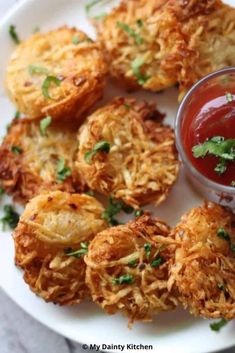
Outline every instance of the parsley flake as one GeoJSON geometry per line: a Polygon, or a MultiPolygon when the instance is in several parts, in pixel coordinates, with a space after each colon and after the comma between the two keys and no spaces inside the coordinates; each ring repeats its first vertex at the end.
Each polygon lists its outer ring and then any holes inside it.
{"type": "Polygon", "coordinates": [[[92,158],[96,155],[97,152],[106,152],[104,153],[108,154],[110,150],[110,143],[106,141],[101,141],[97,143],[92,150],[85,153],[84,157],[86,162],[90,163],[92,158]]]}
{"type": "Polygon", "coordinates": [[[144,249],[146,253],[146,257],[149,258],[150,257],[152,245],[149,243],[145,243],[144,245],[144,249]]]}
{"type": "Polygon", "coordinates": [[[137,81],[140,85],[144,85],[150,78],[151,77],[144,74],[140,71],[141,68],[144,64],[144,59],[142,58],[136,58],[131,64],[131,66],[133,73],[137,80],[137,81]]]}
{"type": "Polygon", "coordinates": [[[224,290],[224,284],[221,283],[217,285],[218,289],[223,290],[224,290]]]}
{"type": "Polygon", "coordinates": [[[128,262],[128,266],[135,268],[137,265],[137,260],[135,259],[133,260],[132,260],[128,262]]]}
{"type": "Polygon", "coordinates": [[[19,155],[23,152],[22,148],[18,146],[13,146],[12,145],[11,150],[14,154],[19,155]]]}
{"type": "Polygon", "coordinates": [[[80,245],[80,249],[76,250],[70,249],[71,248],[67,249],[64,249],[64,252],[66,256],[71,256],[75,257],[79,259],[80,258],[86,254],[88,253],[88,248],[89,242],[81,242],[80,245]]]}
{"type": "Polygon", "coordinates": [[[44,97],[48,99],[52,99],[52,98],[49,93],[49,89],[52,83],[54,83],[57,87],[60,86],[61,82],[57,77],[53,76],[47,76],[43,82],[42,85],[42,93],[44,97]]]}
{"type": "Polygon", "coordinates": [[[50,71],[46,68],[41,66],[29,65],[28,67],[28,71],[30,75],[37,74],[46,74],[46,76],[49,72],[50,71]]]}
{"type": "Polygon", "coordinates": [[[12,39],[15,43],[15,44],[19,44],[20,42],[19,36],[18,35],[16,31],[16,27],[14,25],[10,25],[9,28],[9,33],[12,39]]]}
{"type": "Polygon", "coordinates": [[[217,233],[218,237],[223,239],[229,242],[230,242],[231,239],[229,233],[227,231],[226,232],[224,228],[219,228],[217,231],[217,233]]]}
{"type": "Polygon", "coordinates": [[[115,285],[129,284],[133,284],[134,282],[134,277],[132,275],[126,274],[127,275],[123,275],[119,277],[113,279],[112,282],[115,285]]]}
{"type": "Polygon", "coordinates": [[[223,318],[219,321],[215,322],[211,324],[210,325],[211,330],[218,332],[222,329],[220,328],[222,328],[229,322],[225,319],[223,318]]]}
{"type": "Polygon", "coordinates": [[[40,123],[39,127],[41,136],[46,136],[46,131],[50,124],[51,124],[52,118],[49,116],[46,117],[40,121],[40,123]]]}
{"type": "Polygon", "coordinates": [[[137,33],[128,25],[126,23],[120,22],[118,20],[117,25],[118,27],[124,31],[133,38],[134,38],[135,42],[135,43],[139,45],[143,43],[143,38],[137,33]]]}
{"type": "Polygon", "coordinates": [[[71,176],[71,168],[67,167],[65,167],[65,160],[62,156],[58,161],[57,164],[56,173],[57,179],[59,182],[63,182],[68,176],[71,176]]]}
{"type": "Polygon", "coordinates": [[[155,268],[160,266],[161,265],[165,262],[165,259],[162,257],[158,255],[151,263],[151,267],[155,268]]]}
{"type": "Polygon", "coordinates": [[[108,205],[104,212],[102,214],[102,219],[106,220],[109,224],[109,225],[113,226],[119,224],[119,222],[113,217],[122,211],[129,214],[129,213],[133,212],[133,208],[125,204],[123,201],[115,199],[114,197],[110,197],[108,201],[108,205]]]}
{"type": "Polygon", "coordinates": [[[1,219],[1,221],[3,226],[3,230],[5,230],[7,226],[12,229],[13,229],[17,226],[19,219],[19,215],[15,210],[12,205],[5,205],[3,209],[4,213],[4,215],[1,219]]]}
{"type": "Polygon", "coordinates": [[[137,209],[139,210],[135,210],[135,217],[141,217],[139,216],[143,215],[144,211],[141,209],[137,209]]]}

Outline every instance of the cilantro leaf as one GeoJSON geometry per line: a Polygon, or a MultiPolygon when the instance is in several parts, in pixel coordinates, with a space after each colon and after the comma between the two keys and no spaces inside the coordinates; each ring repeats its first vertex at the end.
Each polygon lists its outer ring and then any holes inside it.
{"type": "Polygon", "coordinates": [[[66,256],[71,256],[75,257],[79,259],[80,258],[86,254],[88,253],[88,248],[89,242],[81,242],[80,245],[80,249],[76,250],[70,249],[71,248],[67,249],[64,249],[64,252],[66,256]]]}
{"type": "Polygon", "coordinates": [[[131,66],[133,73],[136,78],[138,83],[141,85],[145,84],[150,78],[151,77],[144,74],[140,71],[141,68],[144,64],[145,63],[143,58],[137,57],[131,64],[131,66]]]}
{"type": "Polygon", "coordinates": [[[46,131],[50,124],[51,124],[52,118],[49,116],[46,117],[40,121],[40,123],[39,127],[41,136],[46,136],[46,131]]]}
{"type": "Polygon", "coordinates": [[[49,94],[49,89],[52,83],[53,83],[57,86],[60,86],[61,82],[57,77],[53,76],[47,76],[43,82],[42,85],[42,93],[45,98],[52,99],[50,95],[49,94]]]}
{"type": "Polygon", "coordinates": [[[3,230],[5,230],[6,226],[7,226],[12,229],[13,229],[17,226],[19,219],[19,215],[15,210],[12,205],[5,205],[3,209],[4,211],[4,215],[1,219],[2,225],[3,223],[3,230]]]}
{"type": "Polygon", "coordinates": [[[18,35],[16,31],[16,27],[14,25],[10,25],[9,28],[9,33],[12,39],[15,43],[15,44],[19,44],[20,42],[19,36],[18,35]]]}
{"type": "Polygon", "coordinates": [[[29,65],[28,67],[28,71],[30,75],[37,74],[46,74],[46,76],[49,72],[47,68],[41,66],[29,65]]]}
{"type": "Polygon", "coordinates": [[[130,26],[125,23],[118,21],[117,24],[118,27],[124,31],[133,38],[134,38],[135,42],[135,43],[139,45],[143,43],[143,38],[130,27],[130,26]]]}
{"type": "Polygon", "coordinates": [[[217,231],[217,233],[218,237],[223,239],[229,242],[230,242],[231,238],[228,232],[223,228],[219,228],[217,231]]]}
{"type": "Polygon", "coordinates": [[[12,145],[11,150],[14,154],[19,155],[23,152],[22,148],[18,146],[13,146],[12,145]]]}
{"type": "Polygon", "coordinates": [[[146,257],[149,258],[151,253],[152,245],[150,243],[146,243],[145,242],[144,247],[146,253],[146,257]]]}
{"type": "Polygon", "coordinates": [[[218,332],[222,329],[220,328],[222,328],[229,322],[225,319],[223,318],[219,321],[215,322],[211,324],[210,325],[211,330],[218,332]]]}
{"type": "Polygon", "coordinates": [[[160,266],[161,265],[165,262],[165,259],[162,257],[158,255],[151,263],[151,267],[155,268],[160,266]]]}
{"type": "Polygon", "coordinates": [[[108,205],[104,212],[102,214],[102,219],[105,219],[109,224],[113,226],[119,224],[119,222],[113,217],[122,211],[126,212],[124,213],[129,213],[133,212],[133,208],[125,204],[123,201],[115,199],[114,197],[110,197],[108,201],[108,205]]]}
{"type": "Polygon", "coordinates": [[[235,159],[235,139],[229,139],[225,140],[224,137],[220,136],[216,136],[212,138],[207,140],[203,143],[193,146],[192,151],[194,157],[197,158],[203,158],[207,155],[212,155],[217,157],[221,160],[220,161],[216,166],[214,170],[218,175],[222,175],[227,169],[227,165],[229,161],[234,161],[235,159]]]}
{"type": "Polygon", "coordinates": [[[57,176],[56,174],[57,179],[59,182],[63,182],[68,176],[71,176],[71,168],[67,167],[65,167],[65,160],[62,156],[58,161],[57,164],[57,169],[56,167],[57,176]]]}
{"type": "Polygon", "coordinates": [[[119,277],[114,278],[112,281],[113,284],[116,285],[129,284],[133,284],[134,282],[134,277],[132,275],[126,274],[127,275],[123,275],[119,277]]]}
{"type": "Polygon", "coordinates": [[[109,153],[110,149],[110,143],[106,141],[101,141],[97,143],[91,151],[87,151],[84,156],[86,162],[90,163],[92,158],[96,155],[97,152],[102,152],[109,153]]]}

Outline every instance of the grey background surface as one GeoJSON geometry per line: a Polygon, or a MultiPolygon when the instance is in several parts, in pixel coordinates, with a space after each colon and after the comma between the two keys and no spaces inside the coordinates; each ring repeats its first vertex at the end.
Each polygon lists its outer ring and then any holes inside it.
{"type": "MultiPolygon", "coordinates": [[[[0,289],[0,353],[85,353],[83,352],[92,353],[88,350],[84,351],[80,345],[65,338],[55,333],[32,318],[16,305],[12,300],[8,298],[4,292],[0,289]]],[[[3,17],[6,12],[12,7],[17,0],[0,0],[0,17],[3,17]]],[[[222,353],[235,353],[235,347],[231,349],[223,351],[222,353]]],[[[174,348],[172,346],[172,353],[174,352],[174,348]]]]}

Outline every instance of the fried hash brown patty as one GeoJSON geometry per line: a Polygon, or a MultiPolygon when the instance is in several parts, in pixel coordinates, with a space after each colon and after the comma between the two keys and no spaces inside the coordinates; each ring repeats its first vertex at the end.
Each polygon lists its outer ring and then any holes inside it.
{"type": "Polygon", "coordinates": [[[42,117],[46,115],[50,115],[54,118],[74,118],[82,119],[82,115],[101,97],[104,85],[106,72],[106,66],[101,52],[97,45],[84,33],[74,28],[69,28],[65,26],[47,33],[38,33],[33,35],[27,40],[18,45],[10,60],[7,70],[6,86],[10,97],[17,106],[19,111],[33,118],[42,117]]]}
{"type": "Polygon", "coordinates": [[[97,234],[90,244],[88,253],[85,257],[85,261],[87,265],[86,276],[86,282],[90,289],[93,300],[97,303],[111,315],[120,310],[128,316],[130,325],[135,320],[147,321],[151,320],[154,313],[174,309],[177,304],[177,299],[174,294],[169,292],[167,288],[169,267],[172,261],[175,246],[174,241],[169,235],[170,229],[165,223],[157,219],[151,219],[149,215],[143,215],[135,220],[123,225],[107,229],[97,234]]]}
{"type": "Polygon", "coordinates": [[[106,225],[105,221],[100,218],[103,211],[102,205],[92,197],[86,195],[72,194],[59,191],[55,191],[45,194],[39,195],[31,200],[27,205],[14,232],[15,250],[15,259],[16,265],[21,267],[24,271],[24,279],[31,289],[34,292],[45,300],[62,305],[81,303],[79,302],[90,294],[85,284],[85,264],[83,259],[84,255],[87,251],[88,242],[93,238],[95,234],[105,229],[106,225]]]}
{"type": "Polygon", "coordinates": [[[153,201],[157,204],[163,201],[166,197],[178,174],[179,164],[175,147],[173,130],[169,127],[161,124],[162,115],[155,110],[154,106],[144,102],[138,102],[133,99],[117,98],[109,104],[101,108],[91,115],[81,128],[79,135],[79,149],[77,166],[90,188],[98,191],[106,195],[113,195],[116,199],[121,199],[126,203],[134,207],[138,207],[153,201]],[[87,154],[91,151],[95,151],[98,145],[101,141],[106,141],[110,147],[110,152],[98,150],[88,158],[87,154]]]}
{"type": "Polygon", "coordinates": [[[235,236],[234,215],[220,206],[212,203],[205,203],[202,207],[198,207],[193,209],[184,215],[174,231],[175,237],[178,243],[175,258],[175,263],[171,270],[171,287],[174,282],[179,290],[181,300],[185,308],[189,308],[190,312],[195,315],[199,315],[205,318],[224,318],[229,320],[235,317],[235,251],[234,253],[235,236]]]}
{"type": "Polygon", "coordinates": [[[49,126],[43,136],[40,130],[40,122],[27,119],[20,119],[13,122],[0,148],[0,177],[2,185],[7,192],[13,195],[14,199],[23,204],[41,191],[51,189],[59,189],[71,192],[82,191],[84,187],[83,183],[80,178],[74,167],[74,162],[76,158],[77,148],[77,130],[67,124],[65,125],[54,124],[49,126]]]}
{"type": "Polygon", "coordinates": [[[174,12],[177,22],[182,24],[180,27],[186,43],[185,51],[189,54],[182,57],[182,68],[179,77],[181,96],[198,80],[212,72],[227,67],[235,65],[235,8],[229,6],[223,3],[219,0],[198,0],[178,1],[172,0],[168,3],[169,11],[174,12]]]}
{"type": "Polygon", "coordinates": [[[167,11],[166,5],[169,0],[123,0],[117,8],[116,8],[101,21],[97,23],[98,40],[103,48],[109,66],[110,74],[130,88],[137,88],[141,86],[146,89],[154,91],[158,91],[164,89],[177,83],[178,73],[180,69],[182,60],[184,40],[180,31],[180,25],[175,19],[175,14],[171,11],[167,11]]]}

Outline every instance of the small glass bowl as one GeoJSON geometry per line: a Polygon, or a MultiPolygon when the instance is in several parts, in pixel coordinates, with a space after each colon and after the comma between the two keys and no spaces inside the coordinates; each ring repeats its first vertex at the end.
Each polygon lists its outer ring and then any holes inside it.
{"type": "Polygon", "coordinates": [[[235,209],[235,187],[220,184],[209,179],[196,169],[188,157],[183,145],[181,135],[181,127],[186,116],[190,113],[190,109],[197,103],[198,97],[202,96],[205,91],[215,86],[221,85],[222,88],[229,92],[231,89],[235,90],[235,67],[230,67],[214,72],[206,76],[195,84],[187,93],[180,105],[177,113],[175,125],[176,145],[181,159],[185,168],[185,170],[196,189],[203,195],[203,197],[210,200],[225,206],[235,209]]]}

